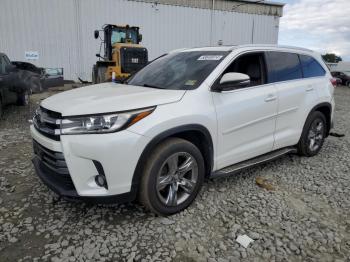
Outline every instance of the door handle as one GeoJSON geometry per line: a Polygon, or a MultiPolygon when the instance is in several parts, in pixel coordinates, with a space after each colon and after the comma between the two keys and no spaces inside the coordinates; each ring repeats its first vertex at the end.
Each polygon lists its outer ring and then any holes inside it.
{"type": "Polygon", "coordinates": [[[309,86],[306,88],[306,92],[309,92],[314,90],[315,89],[311,86],[309,86]]]}
{"type": "Polygon", "coordinates": [[[270,94],[272,95],[269,95],[265,98],[265,102],[269,102],[274,101],[277,99],[277,96],[270,94]]]}

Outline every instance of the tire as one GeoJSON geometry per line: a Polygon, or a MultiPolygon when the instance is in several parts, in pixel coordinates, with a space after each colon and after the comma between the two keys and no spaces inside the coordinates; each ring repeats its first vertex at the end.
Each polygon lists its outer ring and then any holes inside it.
{"type": "Polygon", "coordinates": [[[326,135],[326,129],[327,125],[325,115],[318,111],[315,111],[310,114],[307,119],[305,123],[301,137],[299,142],[297,146],[298,152],[300,155],[310,157],[314,156],[319,153],[323,145],[326,135]]]}
{"type": "Polygon", "coordinates": [[[186,140],[178,138],[169,138],[158,146],[155,149],[151,154],[144,168],[144,172],[141,181],[139,196],[140,202],[149,210],[161,216],[165,216],[177,213],[186,208],[193,202],[200,190],[204,181],[205,171],[203,156],[197,147],[186,140]],[[183,172],[179,171],[182,167],[183,172]]]}
{"type": "Polygon", "coordinates": [[[25,91],[25,92],[18,94],[17,100],[17,104],[20,106],[27,106],[29,103],[29,99],[31,92],[28,90],[25,91]]]}
{"type": "Polygon", "coordinates": [[[107,67],[98,67],[97,70],[97,81],[95,82],[100,83],[104,83],[106,81],[105,76],[106,70],[107,72],[107,67]]]}

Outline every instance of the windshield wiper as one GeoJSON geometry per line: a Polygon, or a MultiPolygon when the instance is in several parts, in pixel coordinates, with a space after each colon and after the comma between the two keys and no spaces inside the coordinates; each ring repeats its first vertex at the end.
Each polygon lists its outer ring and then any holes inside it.
{"type": "Polygon", "coordinates": [[[147,84],[143,84],[144,87],[147,87],[159,89],[165,89],[165,88],[153,85],[147,84]]]}

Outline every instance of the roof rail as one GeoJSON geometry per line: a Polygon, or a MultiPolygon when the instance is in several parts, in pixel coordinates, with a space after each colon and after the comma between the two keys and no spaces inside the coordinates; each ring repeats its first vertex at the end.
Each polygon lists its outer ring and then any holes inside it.
{"type": "Polygon", "coordinates": [[[306,48],[300,47],[290,46],[286,45],[282,45],[266,44],[244,44],[246,45],[242,45],[232,46],[231,50],[233,50],[239,47],[265,47],[280,48],[291,49],[305,51],[309,52],[313,52],[315,51],[306,48]]]}
{"type": "Polygon", "coordinates": [[[168,54],[178,52],[184,51],[189,49],[191,48],[181,48],[173,50],[172,50],[168,52],[168,54]]]}

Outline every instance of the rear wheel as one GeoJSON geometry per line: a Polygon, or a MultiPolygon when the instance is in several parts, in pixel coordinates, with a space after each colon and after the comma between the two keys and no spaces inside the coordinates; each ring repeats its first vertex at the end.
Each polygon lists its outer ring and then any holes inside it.
{"type": "Polygon", "coordinates": [[[321,149],[323,145],[325,139],[326,133],[326,119],[324,115],[318,111],[314,111],[316,112],[311,113],[307,119],[303,130],[301,138],[297,146],[298,148],[298,153],[301,155],[308,156],[308,157],[316,155],[321,149]]]}
{"type": "Polygon", "coordinates": [[[140,202],[147,208],[153,212],[160,215],[170,215],[179,212],[187,207],[193,202],[201,188],[204,180],[204,161],[201,153],[198,148],[191,143],[185,140],[177,138],[170,138],[161,144],[154,150],[146,164],[141,182],[140,195],[140,202]]]}
{"type": "Polygon", "coordinates": [[[21,106],[25,106],[29,104],[29,100],[31,92],[28,90],[25,91],[25,92],[18,94],[17,103],[17,104],[21,106]]]}

